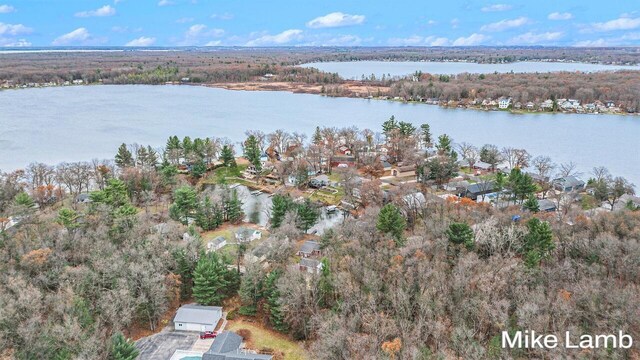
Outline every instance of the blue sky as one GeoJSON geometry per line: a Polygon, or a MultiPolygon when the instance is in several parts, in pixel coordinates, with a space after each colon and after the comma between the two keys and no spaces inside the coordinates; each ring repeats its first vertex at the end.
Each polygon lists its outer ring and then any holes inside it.
{"type": "Polygon", "coordinates": [[[244,0],[0,0],[0,47],[39,46],[293,46],[305,45],[324,46],[442,46],[521,45],[600,46],[640,45],[640,0],[614,0],[606,2],[591,0],[496,1],[452,0],[447,1],[417,0],[392,1],[388,0],[244,0]]]}

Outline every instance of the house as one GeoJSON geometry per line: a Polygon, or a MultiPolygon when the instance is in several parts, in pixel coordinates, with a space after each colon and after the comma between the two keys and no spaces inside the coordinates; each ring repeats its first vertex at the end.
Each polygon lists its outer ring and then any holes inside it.
{"type": "Polygon", "coordinates": [[[92,200],[89,193],[80,193],[76,198],[76,203],[88,203],[92,202],[92,200]]]}
{"type": "Polygon", "coordinates": [[[271,360],[273,356],[264,354],[256,354],[247,350],[243,349],[243,338],[235,333],[228,331],[224,331],[217,335],[210,347],[202,356],[202,360],[271,360]]]}
{"type": "Polygon", "coordinates": [[[348,156],[352,155],[352,152],[350,148],[345,145],[343,145],[339,147],[338,150],[340,154],[348,156]]]}
{"type": "Polygon", "coordinates": [[[538,201],[539,211],[544,212],[553,212],[557,210],[557,207],[555,202],[551,200],[547,199],[539,199],[538,201]]]}
{"type": "Polygon", "coordinates": [[[305,272],[318,274],[322,269],[322,262],[319,261],[315,259],[307,258],[301,258],[299,264],[299,268],[301,271],[305,271],[305,272]]]}
{"type": "Polygon", "coordinates": [[[339,167],[343,168],[350,167],[354,167],[356,166],[355,157],[353,156],[349,156],[346,155],[342,156],[333,156],[331,159],[331,167],[339,167]]]}
{"type": "Polygon", "coordinates": [[[222,307],[214,306],[206,306],[194,304],[186,304],[179,308],[173,320],[175,331],[195,331],[199,332],[206,331],[214,331],[218,323],[222,317],[222,307]]]}
{"type": "MultiPolygon", "coordinates": [[[[635,196],[627,194],[623,194],[615,205],[613,209],[613,210],[634,209],[640,209],[640,197],[635,196]]],[[[610,208],[610,207],[607,203],[607,207],[610,208]]]]}
{"type": "Polygon", "coordinates": [[[426,199],[423,193],[419,192],[414,192],[416,193],[409,194],[403,197],[403,203],[409,208],[413,209],[417,209],[422,208],[425,204],[426,206],[426,199]]]}
{"type": "Polygon", "coordinates": [[[527,102],[526,106],[527,110],[534,110],[535,108],[535,104],[532,102],[527,102]]]}
{"type": "Polygon", "coordinates": [[[499,109],[508,109],[511,104],[512,99],[510,98],[504,98],[504,97],[499,99],[498,104],[499,109]]]}
{"type": "Polygon", "coordinates": [[[553,185],[556,190],[564,192],[579,191],[585,189],[585,182],[573,176],[566,177],[560,178],[553,180],[553,185]]]}
{"type": "Polygon", "coordinates": [[[243,176],[248,179],[252,179],[253,178],[259,174],[259,172],[256,167],[252,164],[245,169],[243,176]]]}
{"type": "Polygon", "coordinates": [[[319,188],[330,185],[330,180],[328,176],[326,175],[318,175],[314,177],[309,181],[309,186],[313,188],[319,188]]]}
{"type": "Polygon", "coordinates": [[[236,231],[235,236],[236,240],[240,243],[249,242],[251,242],[255,240],[261,239],[262,235],[262,232],[254,229],[243,227],[241,228],[240,228],[236,231]]]}
{"type": "Polygon", "coordinates": [[[297,254],[299,256],[306,258],[313,256],[321,255],[321,251],[320,244],[316,241],[308,240],[303,243],[303,244],[297,254]]]}
{"type": "Polygon", "coordinates": [[[541,103],[540,108],[543,110],[549,110],[553,108],[553,101],[549,99],[541,103]]]}
{"type": "Polygon", "coordinates": [[[476,201],[480,196],[485,195],[491,193],[495,191],[495,183],[490,181],[491,182],[477,183],[471,184],[458,195],[461,197],[466,197],[476,201]]]}
{"type": "Polygon", "coordinates": [[[610,100],[606,101],[605,100],[604,105],[608,108],[612,108],[616,106],[615,102],[610,100]]]}
{"type": "Polygon", "coordinates": [[[410,165],[408,166],[400,166],[395,168],[391,170],[391,175],[397,177],[406,177],[415,176],[416,174],[416,166],[414,165],[410,165]]]}
{"type": "Polygon", "coordinates": [[[207,251],[216,251],[220,249],[225,246],[227,242],[226,238],[222,236],[218,236],[207,244],[207,251]]]}
{"type": "Polygon", "coordinates": [[[384,171],[384,175],[387,176],[391,175],[391,171],[393,167],[387,160],[381,162],[384,171]]]}

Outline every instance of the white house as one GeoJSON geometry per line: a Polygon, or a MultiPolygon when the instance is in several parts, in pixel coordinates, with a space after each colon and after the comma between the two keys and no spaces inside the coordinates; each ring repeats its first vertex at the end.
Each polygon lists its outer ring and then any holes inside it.
{"type": "Polygon", "coordinates": [[[179,308],[174,318],[174,329],[177,331],[195,331],[199,332],[208,331],[214,331],[218,323],[222,317],[222,307],[212,306],[205,306],[194,304],[186,304],[179,308]]]}
{"type": "Polygon", "coordinates": [[[221,236],[220,236],[207,243],[207,251],[216,251],[220,249],[226,245],[227,241],[225,237],[221,236]]]}
{"type": "Polygon", "coordinates": [[[262,235],[261,231],[249,228],[242,227],[235,233],[235,237],[238,242],[250,242],[256,240],[261,239],[262,235]]]}
{"type": "Polygon", "coordinates": [[[511,104],[512,99],[510,98],[506,98],[502,97],[504,98],[500,98],[498,104],[499,109],[507,109],[511,104]]]}

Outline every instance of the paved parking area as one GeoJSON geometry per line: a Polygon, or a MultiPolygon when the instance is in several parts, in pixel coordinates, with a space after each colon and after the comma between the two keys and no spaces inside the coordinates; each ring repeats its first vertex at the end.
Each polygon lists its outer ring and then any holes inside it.
{"type": "Polygon", "coordinates": [[[200,339],[198,338],[191,348],[191,351],[195,351],[203,353],[209,350],[214,340],[213,338],[205,339],[200,339]]]}
{"type": "Polygon", "coordinates": [[[170,329],[165,329],[161,332],[141,339],[136,342],[136,346],[140,352],[138,360],[169,360],[175,351],[180,349],[189,351],[199,338],[198,333],[192,332],[177,332],[170,329]]]}

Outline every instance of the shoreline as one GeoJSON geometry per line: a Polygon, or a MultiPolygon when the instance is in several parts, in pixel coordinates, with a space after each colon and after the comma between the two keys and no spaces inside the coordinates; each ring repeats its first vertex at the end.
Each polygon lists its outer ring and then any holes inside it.
{"type": "Polygon", "coordinates": [[[491,112],[508,112],[514,115],[559,114],[590,115],[612,115],[638,117],[640,113],[614,112],[591,112],[559,111],[555,112],[541,111],[529,111],[521,109],[508,109],[486,108],[481,105],[471,105],[467,104],[450,106],[440,103],[436,104],[422,101],[389,98],[386,94],[390,87],[382,86],[370,86],[360,81],[354,80],[347,80],[340,84],[328,84],[333,88],[344,88],[350,91],[355,91],[356,95],[333,95],[322,92],[326,85],[291,82],[262,82],[258,81],[221,83],[177,83],[151,84],[111,84],[95,83],[64,85],[54,85],[0,88],[0,92],[12,90],[19,90],[53,88],[92,86],[177,86],[197,86],[235,91],[261,91],[288,92],[296,94],[305,94],[339,98],[346,98],[398,102],[406,104],[419,104],[436,106],[446,109],[458,109],[491,112]],[[383,96],[359,96],[359,92],[376,92],[383,96]]]}

